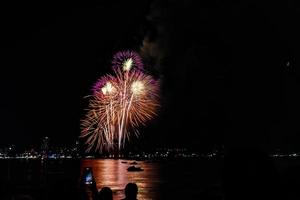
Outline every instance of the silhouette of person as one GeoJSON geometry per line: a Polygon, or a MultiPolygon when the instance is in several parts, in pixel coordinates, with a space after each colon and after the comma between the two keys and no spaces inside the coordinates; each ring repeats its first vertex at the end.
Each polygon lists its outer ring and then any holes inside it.
{"type": "Polygon", "coordinates": [[[108,187],[104,187],[99,191],[98,196],[98,200],[113,200],[112,190],[108,187]]]}
{"type": "Polygon", "coordinates": [[[279,184],[280,184],[279,176],[276,171],[275,165],[269,156],[263,152],[257,149],[253,148],[234,148],[229,151],[225,156],[224,162],[223,177],[223,184],[224,194],[225,200],[229,200],[241,199],[248,200],[259,199],[278,199],[281,197],[279,184]]]}
{"type": "Polygon", "coordinates": [[[90,199],[90,195],[93,200],[97,200],[98,198],[98,191],[95,178],[94,179],[92,168],[90,167],[86,167],[83,171],[81,176],[79,190],[80,191],[81,199],[86,200],[90,199]]]}
{"type": "Polygon", "coordinates": [[[138,187],[137,186],[135,183],[128,183],[125,188],[125,195],[126,197],[122,200],[137,200],[138,187]]]}

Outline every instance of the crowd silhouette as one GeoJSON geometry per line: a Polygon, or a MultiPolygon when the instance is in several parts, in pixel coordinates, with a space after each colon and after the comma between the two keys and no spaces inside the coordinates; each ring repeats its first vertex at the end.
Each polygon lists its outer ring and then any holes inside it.
{"type": "MultiPolygon", "coordinates": [[[[200,199],[207,200],[229,200],[242,199],[246,200],[261,199],[270,199],[274,200],[279,199],[292,199],[297,196],[296,192],[292,193],[292,192],[287,193],[286,188],[273,160],[270,156],[256,148],[244,148],[231,148],[226,151],[222,160],[221,175],[219,178],[220,184],[214,185],[205,189],[201,190],[202,195],[200,199]]],[[[35,194],[18,192],[16,188],[11,185],[2,184],[0,188],[2,192],[0,198],[7,200],[31,200],[42,199],[49,200],[53,199],[60,200],[70,199],[79,200],[114,200],[114,191],[109,187],[103,187],[98,191],[95,179],[89,184],[85,182],[85,178],[81,177],[79,187],[72,184],[73,180],[63,179],[58,180],[51,185],[49,190],[43,194],[45,195],[39,197],[35,194]]],[[[128,183],[124,188],[124,198],[121,200],[138,200],[138,187],[136,183],[128,183]]],[[[181,191],[170,191],[176,199],[176,194],[182,195],[181,191]]],[[[189,194],[185,194],[185,197],[190,198],[189,194]]],[[[296,174],[294,169],[290,173],[296,174]]],[[[184,187],[189,187],[189,185],[184,187]]]]}
{"type": "MultiPolygon", "coordinates": [[[[95,184],[92,184],[90,190],[91,188],[92,195],[91,199],[94,200],[113,200],[113,193],[110,187],[104,187],[98,192],[95,184]]],[[[125,198],[121,200],[137,200],[138,188],[137,184],[135,183],[128,183],[125,188],[124,190],[125,196],[125,198]]],[[[89,199],[91,198],[87,195],[85,195],[84,199],[89,199]]]]}
{"type": "MultiPolygon", "coordinates": [[[[286,168],[286,174],[280,173],[274,162],[274,159],[264,152],[257,148],[238,147],[234,148],[226,149],[222,158],[217,158],[221,161],[220,174],[217,184],[211,185],[208,182],[201,190],[201,199],[206,200],[211,200],[260,199],[294,199],[300,196],[297,189],[299,173],[297,171],[298,168],[286,168]]],[[[74,184],[74,180],[66,177],[62,177],[54,182],[47,188],[43,188],[41,194],[37,191],[26,192],[26,189],[22,190],[11,183],[0,182],[0,199],[9,200],[35,200],[39,199],[52,200],[52,199],[61,200],[71,199],[76,200],[111,200],[116,199],[114,191],[109,187],[103,187],[98,191],[96,182],[93,176],[91,182],[86,182],[86,174],[82,173],[79,185],[74,184]]],[[[121,200],[138,200],[138,187],[136,183],[129,182],[124,188],[124,198],[121,200]]],[[[167,195],[173,195],[174,198],[183,197],[188,199],[193,196],[187,192],[183,192],[180,190],[174,191],[167,191],[167,195]]],[[[190,191],[185,189],[193,186],[188,185],[184,185],[184,191],[190,191]]]]}

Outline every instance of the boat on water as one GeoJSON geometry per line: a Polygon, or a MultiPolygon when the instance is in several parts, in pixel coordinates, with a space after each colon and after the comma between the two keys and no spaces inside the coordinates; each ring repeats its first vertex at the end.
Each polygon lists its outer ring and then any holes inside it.
{"type": "Polygon", "coordinates": [[[127,168],[127,171],[145,171],[140,167],[131,166],[127,168]]]}
{"type": "Polygon", "coordinates": [[[134,161],[134,162],[129,163],[132,165],[137,165],[138,163],[134,161]]]}

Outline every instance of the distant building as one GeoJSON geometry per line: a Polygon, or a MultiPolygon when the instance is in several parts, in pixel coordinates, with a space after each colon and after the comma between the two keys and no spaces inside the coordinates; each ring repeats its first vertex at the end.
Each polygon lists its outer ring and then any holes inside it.
{"type": "Polygon", "coordinates": [[[77,139],[75,142],[75,145],[72,151],[72,156],[77,158],[80,157],[80,143],[77,139]]]}
{"type": "Polygon", "coordinates": [[[15,157],[16,155],[16,146],[13,144],[9,146],[6,151],[7,152],[7,156],[10,157],[15,157]]]}
{"type": "Polygon", "coordinates": [[[50,141],[49,137],[45,137],[42,139],[41,148],[41,154],[42,158],[46,158],[48,157],[49,149],[49,145],[50,141]]]}

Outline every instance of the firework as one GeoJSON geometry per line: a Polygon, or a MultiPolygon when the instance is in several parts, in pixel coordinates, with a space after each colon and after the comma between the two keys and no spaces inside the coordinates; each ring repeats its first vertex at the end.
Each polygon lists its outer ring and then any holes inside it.
{"type": "Polygon", "coordinates": [[[159,83],[150,76],[143,72],[143,64],[141,59],[137,53],[129,51],[117,53],[113,58],[112,66],[115,76],[109,75],[104,76],[97,81],[92,88],[93,94],[90,98],[89,108],[85,118],[82,122],[82,126],[81,137],[86,138],[87,150],[85,151],[90,151],[93,149],[100,152],[105,151],[111,152],[115,149],[119,150],[124,147],[126,141],[130,140],[131,135],[138,135],[138,128],[140,125],[144,125],[155,116],[158,106],[158,101],[159,83]]]}
{"type": "Polygon", "coordinates": [[[142,60],[138,53],[137,53],[133,51],[122,51],[117,53],[113,56],[112,65],[113,69],[120,68],[125,71],[129,71],[132,67],[135,67],[137,69],[142,70],[144,67],[142,60]]]}

